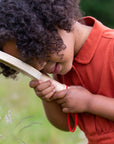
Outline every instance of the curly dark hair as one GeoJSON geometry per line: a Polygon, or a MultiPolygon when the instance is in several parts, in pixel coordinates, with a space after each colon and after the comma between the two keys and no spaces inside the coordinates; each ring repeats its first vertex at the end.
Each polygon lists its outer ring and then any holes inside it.
{"type": "MultiPolygon", "coordinates": [[[[11,40],[15,40],[18,49],[23,61],[28,62],[26,61],[32,60],[34,56],[35,57],[40,60],[40,59],[45,58],[51,53],[56,53],[58,54],[61,50],[65,49],[65,46],[62,40],[57,31],[57,27],[66,31],[69,32],[72,30],[72,26],[75,20],[79,19],[81,15],[81,13],[79,7],[79,0],[0,0],[0,49],[1,51],[3,46],[7,41],[11,40]]],[[[0,62],[0,66],[1,70],[0,73],[7,77],[16,75],[17,74],[15,70],[13,70],[1,63],[0,62]]]]}

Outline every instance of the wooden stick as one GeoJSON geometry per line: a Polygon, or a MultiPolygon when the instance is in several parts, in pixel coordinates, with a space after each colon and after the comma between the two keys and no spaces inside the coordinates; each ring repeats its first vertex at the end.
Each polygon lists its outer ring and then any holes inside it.
{"type": "Polygon", "coordinates": [[[61,90],[66,89],[66,85],[60,83],[53,79],[52,79],[49,77],[43,74],[39,71],[33,67],[16,58],[4,52],[0,51],[0,62],[12,68],[13,69],[26,75],[33,79],[37,79],[39,80],[46,81],[51,79],[52,82],[55,86],[56,84],[56,91],[60,91],[61,90]]]}

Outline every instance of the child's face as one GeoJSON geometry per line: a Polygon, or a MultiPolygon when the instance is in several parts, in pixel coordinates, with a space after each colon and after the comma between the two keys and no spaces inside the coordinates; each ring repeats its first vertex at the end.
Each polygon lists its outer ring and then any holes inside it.
{"type": "MultiPolygon", "coordinates": [[[[31,65],[37,69],[41,71],[41,70],[46,73],[62,74],[62,75],[67,73],[72,68],[72,64],[74,56],[74,46],[75,48],[74,43],[75,45],[74,41],[74,37],[72,33],[73,32],[67,33],[67,32],[62,30],[58,30],[59,33],[62,38],[65,45],[66,45],[66,49],[61,51],[59,54],[60,55],[54,54],[49,55],[46,60],[45,60],[40,63],[39,62],[35,57],[30,64],[31,65]]],[[[20,59],[20,56],[18,51],[16,47],[16,43],[13,41],[9,42],[8,41],[5,45],[4,44],[3,51],[11,55],[20,59]]]]}

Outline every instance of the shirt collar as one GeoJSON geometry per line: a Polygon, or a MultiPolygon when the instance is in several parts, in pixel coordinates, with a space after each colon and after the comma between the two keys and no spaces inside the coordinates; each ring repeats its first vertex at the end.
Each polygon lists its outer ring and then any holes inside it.
{"type": "Polygon", "coordinates": [[[79,20],[79,22],[83,21],[84,19],[85,24],[93,27],[87,39],[82,47],[76,56],[74,60],[79,63],[86,64],[88,64],[90,62],[94,55],[96,49],[101,38],[103,32],[106,28],[103,24],[94,18],[89,16],[88,17],[84,17],[84,18],[79,20]]]}

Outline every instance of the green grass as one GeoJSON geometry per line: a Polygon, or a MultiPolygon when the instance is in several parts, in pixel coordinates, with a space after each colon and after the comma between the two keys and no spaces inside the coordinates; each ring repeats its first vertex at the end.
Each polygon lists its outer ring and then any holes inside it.
{"type": "Polygon", "coordinates": [[[38,99],[33,90],[29,87],[29,83],[30,79],[22,75],[19,75],[17,80],[13,80],[4,78],[3,76],[0,76],[0,144],[54,144],[82,144],[86,144],[83,135],[77,127],[77,129],[75,133],[65,132],[59,130],[53,127],[48,121],[44,113],[43,107],[40,99],[38,99]]]}

